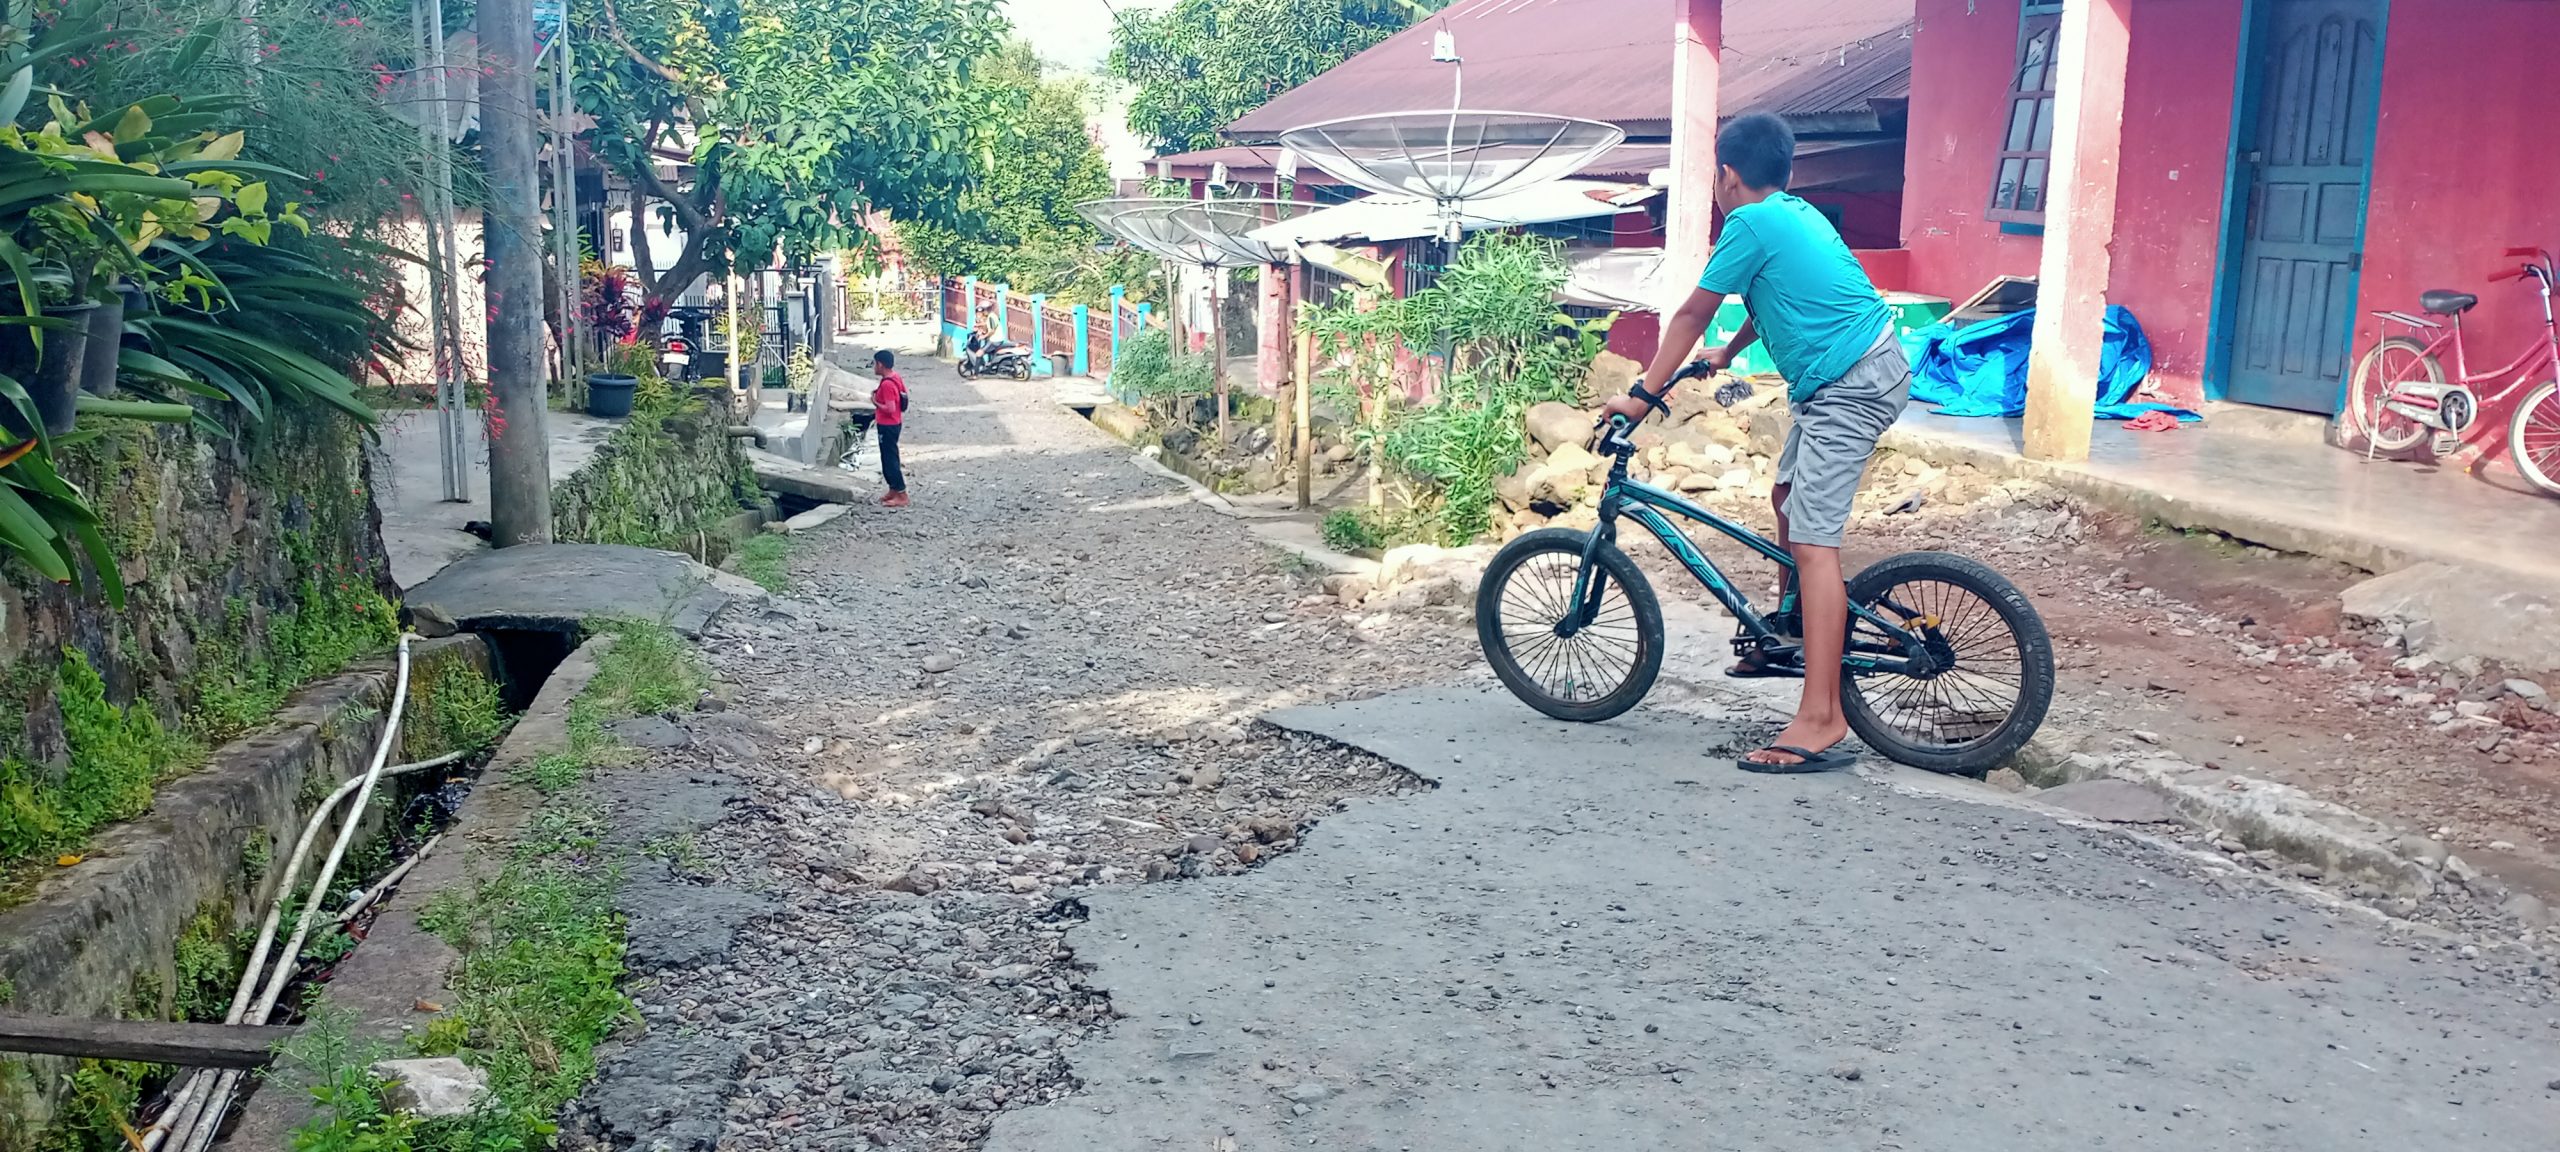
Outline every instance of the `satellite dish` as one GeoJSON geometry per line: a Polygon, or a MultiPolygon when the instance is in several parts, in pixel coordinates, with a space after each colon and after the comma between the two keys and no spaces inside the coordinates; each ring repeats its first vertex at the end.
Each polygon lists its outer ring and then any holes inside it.
{"type": "Polygon", "coordinates": [[[1348,117],[1289,130],[1280,137],[1284,147],[1342,181],[1378,194],[1416,197],[1434,202],[1444,217],[1443,239],[1456,241],[1465,204],[1570,176],[1624,140],[1624,130],[1601,121],[1541,114],[1458,109],[1444,112],[1404,112],[1348,117]]]}

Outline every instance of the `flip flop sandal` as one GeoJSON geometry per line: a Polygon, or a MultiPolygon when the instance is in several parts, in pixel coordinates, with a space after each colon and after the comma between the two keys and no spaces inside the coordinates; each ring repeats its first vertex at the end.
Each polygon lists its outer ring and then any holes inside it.
{"type": "Polygon", "coordinates": [[[1796,763],[1767,763],[1752,760],[1746,757],[1736,759],[1737,767],[1747,772],[1766,774],[1806,774],[1826,772],[1849,766],[1855,762],[1855,754],[1844,750],[1836,745],[1819,753],[1811,752],[1795,746],[1771,745],[1762,750],[1782,752],[1801,757],[1796,763]]]}
{"type": "Polygon", "coordinates": [[[1773,662],[1766,656],[1737,657],[1736,663],[1724,671],[1723,675],[1729,678],[1742,679],[1775,678],[1802,679],[1804,675],[1801,667],[1773,662]]]}

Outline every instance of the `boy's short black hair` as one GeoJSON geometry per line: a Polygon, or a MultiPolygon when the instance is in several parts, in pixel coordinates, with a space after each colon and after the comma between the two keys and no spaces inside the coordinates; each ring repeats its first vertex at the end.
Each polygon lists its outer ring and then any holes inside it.
{"type": "Polygon", "coordinates": [[[875,365],[884,369],[895,368],[895,356],[893,350],[883,348],[875,351],[872,358],[875,365]]]}
{"type": "Polygon", "coordinates": [[[1791,178],[1795,139],[1792,131],[1780,116],[1764,112],[1741,115],[1723,127],[1716,137],[1715,154],[1718,166],[1732,168],[1745,185],[1754,189],[1784,189],[1791,178]]]}

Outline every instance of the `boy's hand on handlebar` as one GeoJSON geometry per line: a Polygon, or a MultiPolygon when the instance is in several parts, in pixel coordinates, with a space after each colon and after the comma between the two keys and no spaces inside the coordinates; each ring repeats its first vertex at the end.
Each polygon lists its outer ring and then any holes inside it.
{"type": "MultiPolygon", "coordinates": [[[[1624,416],[1631,424],[1640,423],[1649,416],[1654,409],[1654,404],[1642,396],[1631,392],[1611,399],[1602,406],[1603,416],[1624,416]]],[[[1643,383],[1638,381],[1638,388],[1643,383]]]]}
{"type": "Polygon", "coordinates": [[[1728,369],[1733,359],[1732,353],[1723,347],[1706,350],[1699,360],[1714,372],[1720,373],[1728,369]]]}

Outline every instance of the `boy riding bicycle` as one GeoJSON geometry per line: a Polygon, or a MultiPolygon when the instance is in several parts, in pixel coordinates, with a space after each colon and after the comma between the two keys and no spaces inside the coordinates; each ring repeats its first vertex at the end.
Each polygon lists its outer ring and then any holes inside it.
{"type": "MultiPolygon", "coordinates": [[[[1779,117],[1763,113],[1740,116],[1717,134],[1715,196],[1726,220],[1696,291],[1667,321],[1646,379],[1672,381],[1728,294],[1741,293],[1749,318],[1723,347],[1704,352],[1705,363],[1721,371],[1754,342],[1763,342],[1786,380],[1794,419],[1777,467],[1772,499],[1777,518],[1776,541],[1796,559],[1794,587],[1782,592],[1777,620],[1792,621],[1802,629],[1801,663],[1759,656],[1742,658],[1727,674],[1736,677],[1801,676],[1805,682],[1794,719],[1775,739],[1740,762],[1753,771],[1804,772],[1840,767],[1851,758],[1834,747],[1850,734],[1839,696],[1849,608],[1839,553],[1853,498],[1878,440],[1909,400],[1910,371],[1895,335],[1891,312],[1831,223],[1810,205],[1786,192],[1794,153],[1793,133],[1779,117]]],[[[1670,389],[1651,396],[1632,393],[1608,401],[1606,411],[1641,421],[1670,389]]]]}

